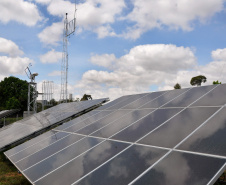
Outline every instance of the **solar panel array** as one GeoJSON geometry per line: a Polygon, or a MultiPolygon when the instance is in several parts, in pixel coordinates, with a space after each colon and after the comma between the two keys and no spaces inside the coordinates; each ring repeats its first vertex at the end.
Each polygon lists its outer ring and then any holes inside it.
{"type": "Polygon", "coordinates": [[[60,185],[75,184],[95,184],[99,185],[104,184],[118,184],[122,185],[126,184],[151,185],[195,185],[213,184],[220,175],[225,170],[226,162],[226,110],[225,106],[226,100],[226,85],[214,85],[210,86],[196,87],[178,90],[166,91],[124,96],[84,115],[70,121],[4,153],[27,178],[33,184],[39,185],[48,184],[60,185]]]}
{"type": "Polygon", "coordinates": [[[11,144],[29,136],[46,128],[72,116],[80,113],[86,110],[104,102],[108,100],[105,98],[106,99],[101,99],[85,101],[66,103],[60,104],[51,108],[47,109],[43,111],[25,118],[10,125],[2,128],[0,130],[0,150],[6,147],[11,144]]]}
{"type": "Polygon", "coordinates": [[[16,113],[19,112],[19,109],[13,109],[9,110],[6,110],[0,111],[0,119],[1,119],[5,117],[7,117],[16,113]]]}

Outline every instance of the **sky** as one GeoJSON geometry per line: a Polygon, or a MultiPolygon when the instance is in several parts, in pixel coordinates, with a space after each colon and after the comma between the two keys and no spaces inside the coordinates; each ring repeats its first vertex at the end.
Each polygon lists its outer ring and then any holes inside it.
{"type": "Polygon", "coordinates": [[[190,82],[191,78],[198,75],[205,75],[208,81],[203,85],[209,85],[217,80],[225,84],[226,78],[226,0],[95,0],[76,0],[76,15],[75,11],[75,0],[0,0],[0,80],[13,75],[23,80],[29,80],[24,70],[31,63],[30,70],[39,74],[36,78],[39,93],[42,91],[42,82],[47,81],[54,81],[54,97],[57,101],[60,97],[62,52],[63,48],[63,34],[65,14],[67,12],[69,21],[76,17],[76,30],[68,39],[68,93],[73,94],[74,99],[81,98],[83,94],[90,94],[94,99],[108,97],[112,100],[124,95],[172,89],[177,82],[184,88],[191,87],[190,82]]]}

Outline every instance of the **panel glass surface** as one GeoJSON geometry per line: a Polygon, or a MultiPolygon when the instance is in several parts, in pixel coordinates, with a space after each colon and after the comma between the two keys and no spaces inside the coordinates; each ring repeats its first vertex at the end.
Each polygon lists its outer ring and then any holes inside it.
{"type": "Polygon", "coordinates": [[[78,130],[88,125],[105,117],[114,111],[101,111],[101,112],[90,117],[79,122],[76,121],[78,120],[72,120],[68,123],[65,123],[65,124],[61,126],[56,128],[58,130],[62,130],[70,132],[73,132],[78,130]]]}
{"type": "Polygon", "coordinates": [[[41,129],[41,127],[29,126],[23,124],[17,123],[15,125],[15,123],[8,126],[7,127],[0,130],[0,148],[1,148],[7,145],[17,141],[41,129]]]}
{"type": "Polygon", "coordinates": [[[45,148],[41,148],[31,155],[29,155],[19,160],[17,158],[17,161],[12,159],[15,156],[11,157],[11,158],[20,169],[23,170],[46,158],[63,149],[83,138],[84,137],[72,134],[65,137],[63,138],[45,148]]]}
{"type": "Polygon", "coordinates": [[[75,184],[82,185],[87,184],[92,184],[101,185],[99,184],[108,185],[126,185],[139,175],[163,156],[167,151],[168,150],[164,150],[148,147],[134,145],[128,149],[112,160],[82,180],[75,184]]]}
{"type": "MultiPolygon", "coordinates": [[[[128,110],[117,110],[105,117],[89,125],[84,128],[77,131],[75,132],[78,133],[83,134],[87,135],[85,134],[90,134],[104,126],[112,122],[117,120],[118,119],[119,119],[124,116],[126,116],[127,113],[131,111],[128,110]]],[[[73,131],[71,128],[70,131],[73,131]]]]}
{"type": "Polygon", "coordinates": [[[169,91],[158,98],[154,100],[147,103],[141,107],[140,106],[141,110],[143,108],[158,108],[168,102],[172,100],[176,97],[187,91],[189,89],[179,89],[181,90],[177,90],[169,91]]]}
{"type": "Polygon", "coordinates": [[[147,95],[147,93],[145,94],[139,94],[127,96],[129,97],[124,101],[122,101],[116,104],[115,105],[108,108],[105,110],[110,110],[123,108],[125,106],[137,100],[142,97],[147,95]]]}
{"type": "Polygon", "coordinates": [[[179,149],[192,151],[204,153],[226,156],[226,108],[224,108],[219,112],[203,126],[199,129],[190,137],[183,143],[178,147],[179,149]]]}
{"type": "Polygon", "coordinates": [[[47,138],[50,137],[55,134],[59,132],[57,131],[52,130],[48,132],[47,132],[36,137],[28,141],[26,141],[26,142],[11,149],[5,152],[6,155],[9,156],[14,155],[19,152],[37,143],[38,143],[47,138]]]}
{"type": "MultiPolygon", "coordinates": [[[[34,181],[53,171],[62,166],[66,165],[66,164],[80,155],[84,156],[83,153],[99,144],[103,141],[101,139],[91,138],[85,138],[81,140],[68,147],[61,151],[60,151],[54,155],[50,156],[50,157],[45,159],[39,163],[36,164],[26,170],[24,170],[24,173],[28,176],[31,181],[34,181]]],[[[70,173],[70,170],[69,172],[67,168],[63,173],[70,173]]],[[[56,178],[61,178],[61,175],[56,178]]],[[[85,156],[88,157],[90,156],[85,156]]],[[[83,164],[78,164],[81,165],[83,164]]]]}
{"type": "Polygon", "coordinates": [[[102,106],[94,110],[104,110],[119,103],[120,102],[122,102],[129,98],[131,96],[123,96],[110,102],[105,104],[102,106]]]}
{"type": "Polygon", "coordinates": [[[177,98],[173,100],[167,104],[162,107],[186,107],[195,101],[203,95],[205,94],[214,88],[214,86],[203,86],[201,87],[196,87],[192,88],[188,91],[183,94],[177,98]]]}
{"type": "Polygon", "coordinates": [[[2,129],[0,129],[0,149],[10,144],[29,136],[37,131],[40,131],[51,125],[63,120],[76,114],[79,114],[80,112],[90,108],[93,106],[98,105],[103,102],[107,100],[106,98],[103,99],[93,100],[81,102],[77,102],[67,103],[61,104],[48,109],[19,121],[14,123],[13,124],[2,129]]]}
{"type": "Polygon", "coordinates": [[[172,152],[149,171],[143,176],[134,183],[134,185],[151,185],[149,184],[158,185],[207,185],[212,178],[224,164],[226,162],[224,159],[214,158],[203,156],[184,153],[176,152],[172,152]]]}
{"type": "Polygon", "coordinates": [[[137,109],[142,106],[148,102],[149,102],[160,96],[165,93],[166,93],[166,91],[163,91],[159,92],[155,92],[148,94],[145,96],[123,107],[123,109],[137,109]]]}
{"type": "MultiPolygon", "coordinates": [[[[64,133],[58,132],[51,136],[44,139],[45,140],[40,140],[40,142],[37,142],[33,145],[27,148],[26,148],[18,153],[17,153],[14,155],[10,157],[13,162],[14,160],[14,163],[22,159],[23,158],[25,158],[30,155],[50,145],[68,136],[70,134],[68,133],[64,133]]],[[[25,145],[26,147],[26,144],[25,145]]]]}
{"type": "Polygon", "coordinates": [[[164,122],[169,119],[177,113],[183,109],[180,108],[174,108],[170,109],[159,109],[155,111],[149,115],[138,121],[119,133],[112,137],[112,139],[121,140],[123,141],[134,142],[136,141],[147,134],[155,128],[162,124],[164,122]]]}
{"type": "MultiPolygon", "coordinates": [[[[217,106],[226,104],[226,100],[225,96],[226,92],[226,84],[221,84],[219,85],[214,89],[202,98],[190,106],[217,106]]],[[[215,84],[214,86],[216,86],[215,84]]]]}
{"type": "Polygon", "coordinates": [[[177,115],[160,127],[139,141],[139,143],[158,146],[164,147],[168,147],[170,148],[175,146],[200,125],[205,121],[214,113],[220,108],[218,107],[197,107],[195,108],[190,108],[186,109],[177,115]]]}
{"type": "MultiPolygon", "coordinates": [[[[67,184],[70,184],[76,181],[102,164],[108,160],[127,147],[128,147],[128,144],[110,141],[105,141],[99,145],[83,154],[78,157],[60,168],[57,170],[51,173],[45,177],[35,182],[36,185],[47,184],[61,185],[66,183],[65,180],[66,178],[67,184]]],[[[30,174],[24,173],[30,177],[30,174]]]]}
{"type": "Polygon", "coordinates": [[[131,124],[135,122],[148,114],[149,114],[155,110],[156,109],[144,109],[140,110],[135,110],[130,112],[120,119],[118,119],[105,127],[99,130],[92,134],[94,136],[107,138],[118,132],[122,129],[131,124]]]}

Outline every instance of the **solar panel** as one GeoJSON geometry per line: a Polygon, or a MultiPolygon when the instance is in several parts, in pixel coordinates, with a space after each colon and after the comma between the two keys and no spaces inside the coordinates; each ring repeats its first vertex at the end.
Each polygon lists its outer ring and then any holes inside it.
{"type": "Polygon", "coordinates": [[[11,144],[21,140],[28,137],[33,134],[41,131],[52,125],[60,122],[72,116],[79,114],[92,108],[106,101],[107,101],[106,97],[105,99],[102,99],[86,101],[78,102],[64,103],[53,107],[36,114],[34,114],[28,117],[14,123],[2,129],[0,129],[0,150],[6,147],[11,144]]]}
{"type": "Polygon", "coordinates": [[[226,137],[226,84],[216,85],[190,88],[178,90],[166,91],[124,96],[80,117],[74,119],[4,153],[12,162],[28,179],[33,184],[39,185],[44,184],[77,184],[81,185],[86,184],[118,184],[122,185],[127,184],[182,185],[191,185],[196,184],[200,185],[213,184],[216,180],[226,168],[226,147],[225,143],[226,137]]]}
{"type": "Polygon", "coordinates": [[[9,110],[6,110],[0,111],[0,119],[1,119],[5,117],[7,117],[16,113],[20,111],[19,109],[13,109],[9,110]]]}

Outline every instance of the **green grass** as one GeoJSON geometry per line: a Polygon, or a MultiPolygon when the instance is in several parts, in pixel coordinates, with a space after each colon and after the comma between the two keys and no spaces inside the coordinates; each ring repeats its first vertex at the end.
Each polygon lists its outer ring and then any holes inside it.
{"type": "Polygon", "coordinates": [[[0,154],[0,185],[30,185],[30,183],[23,175],[19,173],[17,169],[6,157],[3,153],[2,151],[0,154]]]}

